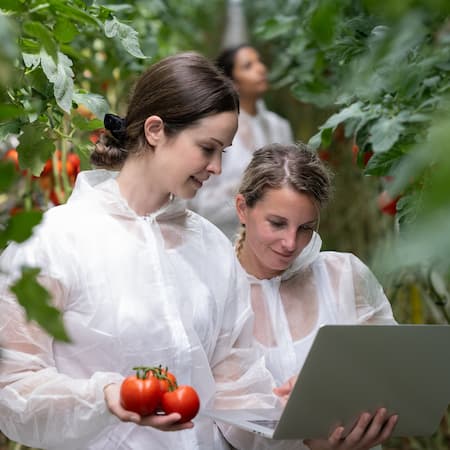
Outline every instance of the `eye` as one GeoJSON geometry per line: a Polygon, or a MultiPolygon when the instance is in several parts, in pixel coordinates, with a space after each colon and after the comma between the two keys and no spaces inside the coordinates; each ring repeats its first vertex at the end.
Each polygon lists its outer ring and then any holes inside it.
{"type": "Polygon", "coordinates": [[[302,224],[298,229],[298,230],[301,234],[302,232],[305,233],[313,232],[315,229],[315,225],[313,224],[302,224]]]}
{"type": "Polygon", "coordinates": [[[270,225],[274,228],[278,228],[276,229],[282,228],[285,224],[286,223],[278,221],[270,220],[269,221],[270,225]]]}
{"type": "Polygon", "coordinates": [[[204,153],[209,154],[213,153],[215,150],[215,148],[208,146],[201,146],[201,150],[202,149],[204,153]]]}

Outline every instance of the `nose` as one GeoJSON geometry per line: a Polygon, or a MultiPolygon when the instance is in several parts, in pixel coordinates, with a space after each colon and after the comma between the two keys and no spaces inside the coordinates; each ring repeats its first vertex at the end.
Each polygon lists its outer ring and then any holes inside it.
{"type": "Polygon", "coordinates": [[[282,243],[283,249],[284,249],[289,252],[293,252],[296,248],[297,244],[297,234],[296,230],[287,230],[283,238],[282,243]]]}
{"type": "Polygon", "coordinates": [[[222,171],[222,153],[223,152],[219,151],[218,152],[214,152],[214,154],[210,160],[207,169],[208,172],[215,175],[220,175],[222,171]]]}
{"type": "Polygon", "coordinates": [[[264,74],[268,73],[267,72],[267,68],[266,66],[263,62],[259,62],[259,66],[258,67],[260,72],[264,74]]]}

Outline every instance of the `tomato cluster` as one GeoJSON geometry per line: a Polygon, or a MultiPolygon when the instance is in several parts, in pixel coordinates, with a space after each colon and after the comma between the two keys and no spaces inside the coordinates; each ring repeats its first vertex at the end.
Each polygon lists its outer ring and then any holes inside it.
{"type": "Polygon", "coordinates": [[[158,367],[147,367],[142,366],[133,368],[137,373],[127,377],[122,383],[120,391],[121,404],[127,410],[135,412],[143,416],[152,414],[158,411],[162,411],[167,414],[176,412],[182,415],[178,423],[182,423],[192,420],[197,414],[200,407],[200,402],[198,394],[192,386],[186,385],[178,385],[175,375],[166,368],[158,367]]]}
{"type": "MultiPolygon", "coordinates": [[[[62,151],[56,149],[54,157],[47,160],[40,175],[31,177],[33,184],[36,182],[40,190],[45,196],[49,200],[56,206],[64,202],[66,195],[64,190],[63,169],[69,185],[73,187],[76,177],[80,171],[80,158],[76,153],[68,152],[63,164],[62,151]]],[[[13,162],[17,171],[27,177],[29,173],[27,169],[21,170],[19,164],[18,153],[16,149],[12,148],[5,152],[3,158],[13,162]]]]}
{"type": "Polygon", "coordinates": [[[67,176],[70,186],[74,185],[76,177],[80,171],[80,159],[78,155],[74,153],[67,153],[65,164],[63,164],[62,157],[62,153],[60,150],[56,150],[54,159],[48,159],[45,164],[43,169],[38,179],[42,190],[47,194],[54,205],[62,204],[65,198],[65,193],[63,188],[62,176],[63,168],[67,176]]]}

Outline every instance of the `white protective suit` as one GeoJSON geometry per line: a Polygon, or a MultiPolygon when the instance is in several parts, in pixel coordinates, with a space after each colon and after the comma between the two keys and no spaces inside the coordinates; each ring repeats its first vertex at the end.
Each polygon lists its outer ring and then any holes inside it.
{"type": "Polygon", "coordinates": [[[22,245],[12,244],[1,255],[0,302],[0,342],[3,346],[0,375],[0,429],[10,438],[33,447],[63,450],[222,449],[229,447],[211,420],[199,415],[194,420],[195,428],[178,432],[166,432],[122,422],[108,411],[104,400],[103,387],[112,382],[121,382],[136,365],[167,365],[181,384],[190,384],[199,392],[202,408],[215,400],[219,407],[273,406],[276,400],[272,393],[273,381],[257,351],[248,347],[252,333],[252,316],[245,279],[238,275],[238,267],[231,243],[214,226],[198,215],[185,209],[185,202],[174,199],[157,212],[144,217],[136,215],[121,196],[114,173],[98,170],[79,173],[74,191],[67,204],[49,210],[31,238],[22,245]],[[73,342],[69,344],[57,342],[35,325],[26,323],[22,309],[7,288],[24,265],[42,267],[41,280],[53,293],[55,305],[62,310],[65,326],[73,342]]]}
{"type": "Polygon", "coordinates": [[[269,143],[293,144],[293,134],[289,122],[275,113],[266,109],[264,103],[261,99],[257,104],[257,114],[253,116],[241,110],[239,115],[238,128],[231,147],[227,148],[222,160],[222,174],[218,177],[212,177],[206,182],[193,200],[189,203],[189,207],[215,224],[234,242],[239,225],[235,207],[235,196],[239,187],[243,173],[250,161],[254,151],[269,143]]]}
{"type": "MultiPolygon", "coordinates": [[[[328,251],[320,252],[321,240],[318,234],[314,233],[312,240],[288,269],[280,276],[270,279],[261,280],[247,274],[251,288],[252,303],[255,314],[255,323],[254,334],[266,356],[266,365],[274,377],[277,385],[300,372],[319,327],[325,324],[396,324],[390,304],[383,291],[382,287],[368,267],[352,254],[328,251]]],[[[260,438],[272,450],[291,450],[308,449],[299,441],[270,441],[260,438]]],[[[247,445],[246,450],[255,450],[266,447],[261,441],[254,446],[247,445]]]]}

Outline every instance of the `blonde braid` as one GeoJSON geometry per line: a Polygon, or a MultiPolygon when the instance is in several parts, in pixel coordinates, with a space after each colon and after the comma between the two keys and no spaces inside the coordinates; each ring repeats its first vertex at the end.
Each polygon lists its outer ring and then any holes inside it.
{"type": "Polygon", "coordinates": [[[235,252],[238,259],[239,259],[243,245],[246,235],[246,229],[244,225],[241,225],[239,232],[239,233],[235,242],[235,252]]]}

